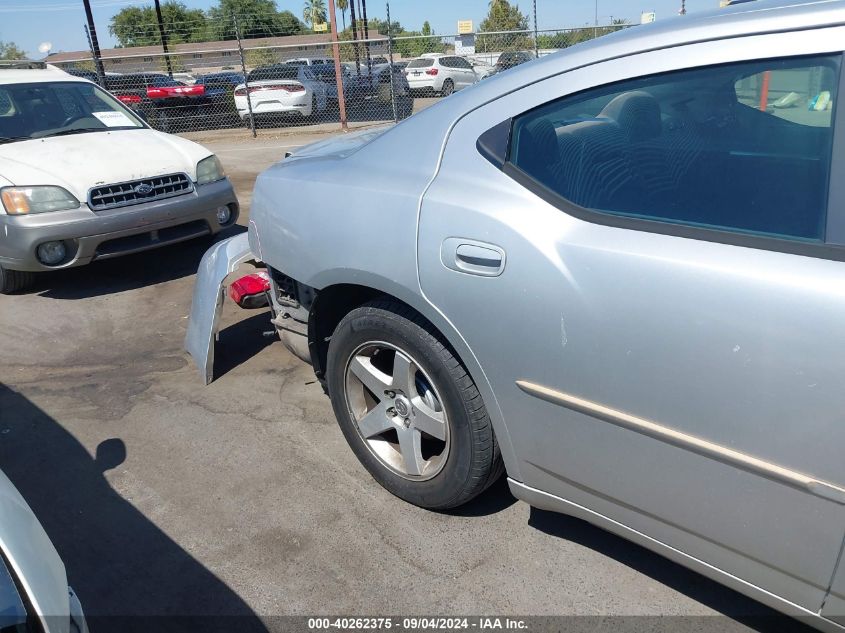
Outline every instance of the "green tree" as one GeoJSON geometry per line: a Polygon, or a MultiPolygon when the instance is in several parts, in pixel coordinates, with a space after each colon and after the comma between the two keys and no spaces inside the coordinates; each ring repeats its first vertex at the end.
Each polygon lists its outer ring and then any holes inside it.
{"type": "MultiPolygon", "coordinates": [[[[161,43],[156,12],[152,6],[137,7],[133,6],[121,10],[110,20],[109,31],[123,47],[156,45],[161,43]]],[[[173,44],[206,40],[208,35],[205,13],[198,9],[188,9],[185,4],[172,0],[161,5],[163,25],[169,42],[173,44]]]]}
{"type": "Polygon", "coordinates": [[[274,0],[220,0],[218,5],[210,8],[207,13],[213,39],[224,40],[236,39],[235,30],[235,15],[240,34],[243,39],[270,37],[283,34],[278,32],[280,26],[279,19],[279,14],[274,0]]]}
{"type": "Polygon", "coordinates": [[[529,38],[523,35],[510,33],[505,33],[494,35],[481,35],[481,33],[495,33],[515,31],[524,31],[528,29],[528,18],[519,9],[517,4],[512,5],[506,0],[491,0],[487,17],[481,23],[476,45],[478,52],[520,50],[530,46],[529,38]]]}
{"type": "Polygon", "coordinates": [[[346,29],[346,22],[345,15],[348,8],[349,0],[336,0],[336,7],[341,10],[342,14],[343,30],[344,32],[346,29]]]}
{"type": "Polygon", "coordinates": [[[429,21],[425,21],[422,28],[422,35],[428,36],[433,34],[429,21]]]}
{"type": "Polygon", "coordinates": [[[262,66],[274,64],[279,62],[279,57],[278,52],[270,49],[254,49],[252,50],[245,51],[245,62],[248,68],[256,68],[262,66]]]}
{"type": "Polygon", "coordinates": [[[310,27],[313,30],[315,24],[324,24],[327,20],[327,16],[325,0],[305,0],[303,11],[303,19],[310,27]]]}
{"type": "Polygon", "coordinates": [[[278,13],[276,20],[276,25],[275,34],[278,36],[284,36],[300,34],[306,29],[303,24],[291,11],[285,10],[278,13]]]}
{"type": "Polygon", "coordinates": [[[26,53],[13,42],[8,42],[0,41],[0,59],[5,60],[13,60],[26,59],[26,53]]]}

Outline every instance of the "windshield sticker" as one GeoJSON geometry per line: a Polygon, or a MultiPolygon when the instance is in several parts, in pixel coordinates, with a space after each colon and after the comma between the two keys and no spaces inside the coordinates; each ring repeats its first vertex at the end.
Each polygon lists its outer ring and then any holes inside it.
{"type": "Polygon", "coordinates": [[[97,118],[101,122],[108,127],[123,127],[127,126],[132,127],[138,127],[134,122],[122,112],[114,111],[104,111],[102,112],[92,112],[93,116],[97,118]]]}

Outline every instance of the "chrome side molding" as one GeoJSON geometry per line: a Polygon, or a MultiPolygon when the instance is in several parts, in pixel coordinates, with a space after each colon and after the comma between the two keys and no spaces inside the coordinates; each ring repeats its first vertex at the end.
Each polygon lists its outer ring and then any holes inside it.
{"type": "Polygon", "coordinates": [[[517,379],[516,384],[523,392],[556,405],[587,415],[675,446],[790,486],[804,490],[814,495],[845,506],[845,488],[784,467],[747,454],[615,409],[537,384],[517,379]]]}

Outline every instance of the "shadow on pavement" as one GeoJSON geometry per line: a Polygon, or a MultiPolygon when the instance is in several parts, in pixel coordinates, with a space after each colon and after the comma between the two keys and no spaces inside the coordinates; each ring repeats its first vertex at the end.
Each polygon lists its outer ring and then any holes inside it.
{"type": "Polygon", "coordinates": [[[0,467],[22,494],[46,530],[65,564],[70,584],[80,597],[92,633],[111,631],[186,631],[245,631],[249,633],[266,633],[267,629],[248,605],[231,589],[112,489],[103,472],[117,467],[126,459],[126,447],[120,438],[105,439],[97,448],[95,458],[58,422],[21,395],[0,382],[0,467]]]}
{"type": "MultiPolygon", "coordinates": [[[[529,525],[547,534],[579,544],[630,567],[734,620],[761,633],[771,633],[787,631],[794,633],[810,633],[815,630],[794,619],[783,615],[756,601],[625,539],[576,518],[531,507],[529,525]]],[[[719,631],[723,624],[715,617],[688,618],[702,625],[699,631],[719,631]],[[712,620],[712,626],[705,626],[708,620],[712,620]]]]}
{"type": "Polygon", "coordinates": [[[76,300],[111,294],[136,289],[182,278],[196,273],[202,256],[214,242],[227,238],[247,230],[244,226],[236,225],[223,230],[213,237],[199,238],[152,250],[102,261],[96,261],[88,265],[51,272],[39,273],[33,286],[21,294],[39,294],[45,297],[64,300],[76,300]]]}
{"type": "Polygon", "coordinates": [[[215,344],[214,361],[214,380],[220,378],[256,355],[267,346],[278,343],[279,339],[270,320],[271,316],[268,310],[255,310],[256,314],[220,330],[219,339],[215,344]],[[264,336],[264,332],[272,332],[272,336],[264,336]]]}
{"type": "Polygon", "coordinates": [[[479,517],[486,516],[498,513],[506,509],[516,503],[517,499],[512,495],[509,489],[506,476],[504,473],[499,479],[480,495],[466,504],[448,511],[447,514],[464,517],[479,517]]]}

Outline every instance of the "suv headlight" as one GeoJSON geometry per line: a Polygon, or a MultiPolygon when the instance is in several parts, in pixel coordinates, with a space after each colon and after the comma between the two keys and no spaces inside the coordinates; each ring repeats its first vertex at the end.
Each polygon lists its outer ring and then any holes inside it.
{"type": "Polygon", "coordinates": [[[225,172],[216,155],[212,155],[200,161],[197,165],[197,184],[206,184],[225,178],[225,172]]]}
{"type": "Polygon", "coordinates": [[[8,215],[22,215],[74,209],[79,207],[80,203],[73,195],[63,188],[55,186],[35,186],[31,187],[7,187],[0,189],[0,198],[8,215]]]}

